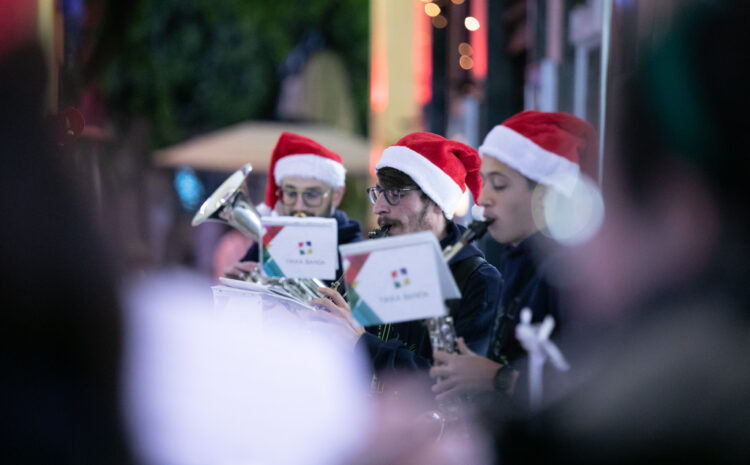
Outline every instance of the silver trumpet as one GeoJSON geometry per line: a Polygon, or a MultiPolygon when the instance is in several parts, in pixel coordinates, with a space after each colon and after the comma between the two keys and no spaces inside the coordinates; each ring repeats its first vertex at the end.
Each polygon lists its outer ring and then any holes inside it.
{"type": "MultiPolygon", "coordinates": [[[[262,228],[259,214],[253,204],[248,193],[246,180],[252,170],[251,164],[246,164],[226,179],[201,206],[192,220],[192,226],[197,226],[207,221],[224,223],[233,227],[253,241],[259,242],[262,236],[262,228]]],[[[268,277],[257,270],[244,275],[244,279],[282,292],[306,304],[313,299],[323,297],[317,289],[326,285],[316,278],[305,278],[268,277]]]]}

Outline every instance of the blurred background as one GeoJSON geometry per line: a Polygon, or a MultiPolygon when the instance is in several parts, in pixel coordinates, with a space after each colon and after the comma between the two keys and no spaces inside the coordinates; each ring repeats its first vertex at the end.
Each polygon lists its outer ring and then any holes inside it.
{"type": "MultiPolygon", "coordinates": [[[[216,223],[192,228],[189,221],[205,198],[231,173],[249,161],[255,167],[249,186],[255,202],[262,200],[270,151],[281,131],[288,130],[311,136],[341,154],[348,169],[347,191],[342,207],[367,230],[374,225],[363,188],[371,183],[372,167],[384,148],[410,131],[427,130],[477,146],[491,127],[522,109],[570,112],[589,121],[606,137],[606,114],[617,106],[617,92],[612,92],[637,61],[636,37],[658,34],[654,27],[657,16],[669,17],[678,2],[667,0],[614,1],[588,0],[310,0],[306,2],[234,0],[139,0],[127,3],[101,0],[34,0],[14,3],[43,45],[49,73],[46,111],[73,131],[61,141],[64,162],[89,205],[108,241],[121,252],[125,269],[172,265],[195,267],[210,276],[216,273],[216,248],[229,227],[216,223]]],[[[469,198],[457,219],[468,221],[469,198]]]]}
{"type": "MultiPolygon", "coordinates": [[[[369,385],[347,345],[333,346],[335,331],[319,342],[299,333],[284,328],[263,338],[251,313],[208,312],[211,286],[232,254],[244,254],[248,244],[232,247],[230,227],[218,223],[190,224],[202,202],[234,171],[252,162],[249,191],[257,204],[263,197],[270,154],[282,130],[308,135],[342,155],[348,174],[343,209],[367,230],[374,225],[364,188],[373,183],[373,166],[383,149],[411,131],[431,131],[476,147],[491,128],[522,109],[572,112],[599,130],[598,183],[607,206],[607,221],[592,242],[570,250],[560,285],[569,284],[581,324],[564,351],[583,376],[572,379],[572,395],[541,417],[494,434],[501,463],[642,463],[683,463],[700,451],[709,463],[735,457],[748,464],[747,340],[747,222],[744,135],[748,133],[746,77],[748,7],[737,0],[279,0],[0,0],[0,185],[2,293],[7,297],[0,326],[0,391],[6,420],[0,424],[0,455],[10,463],[134,463],[134,449],[153,446],[144,464],[240,463],[225,456],[210,461],[199,453],[267,451],[271,458],[251,463],[281,463],[278,454],[291,453],[288,463],[490,463],[481,446],[437,442],[405,420],[424,410],[418,399],[385,399],[381,418],[368,417],[369,402],[358,397],[369,385]],[[348,460],[344,453],[369,436],[371,451],[348,460]],[[736,5],[714,17],[688,5],[736,5]],[[343,440],[328,443],[342,448],[319,447],[327,435],[343,440]],[[340,455],[311,460],[308,451],[340,455]]],[[[489,261],[497,264],[500,245],[483,238],[489,261]]],[[[458,222],[470,221],[469,197],[455,216],[458,222]]]]}

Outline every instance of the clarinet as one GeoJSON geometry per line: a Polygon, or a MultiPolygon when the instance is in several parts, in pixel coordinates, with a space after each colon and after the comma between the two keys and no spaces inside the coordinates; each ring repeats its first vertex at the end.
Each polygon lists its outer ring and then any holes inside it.
{"type": "MultiPolygon", "coordinates": [[[[427,318],[424,322],[427,328],[431,345],[433,351],[441,351],[449,353],[457,353],[457,338],[453,318],[449,315],[427,318]]],[[[443,257],[447,263],[464,247],[471,242],[480,238],[485,234],[492,220],[475,220],[470,223],[465,231],[456,243],[448,246],[443,250],[443,257]]],[[[452,402],[438,405],[438,410],[430,412],[430,417],[438,422],[439,427],[438,440],[442,437],[445,431],[447,424],[456,421],[459,417],[459,409],[466,399],[458,399],[458,403],[452,402]]]]}
{"type": "MultiPolygon", "coordinates": [[[[429,336],[433,351],[443,351],[449,353],[457,353],[457,348],[456,335],[453,318],[449,315],[425,319],[425,323],[429,332],[429,336]]],[[[470,223],[465,231],[456,243],[448,246],[443,250],[443,256],[447,264],[461,249],[469,243],[482,237],[486,232],[493,220],[475,220],[470,223]]]]}
{"type": "Polygon", "coordinates": [[[373,230],[368,233],[368,239],[376,239],[386,237],[388,232],[390,228],[390,225],[386,225],[384,226],[373,230]]]}

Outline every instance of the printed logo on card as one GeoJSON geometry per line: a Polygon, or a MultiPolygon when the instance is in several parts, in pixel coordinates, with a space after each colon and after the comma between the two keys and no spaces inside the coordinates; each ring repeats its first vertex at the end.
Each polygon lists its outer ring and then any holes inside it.
{"type": "Polygon", "coordinates": [[[406,268],[401,268],[391,272],[391,276],[393,281],[394,288],[398,289],[409,285],[410,282],[406,268]]]}
{"type": "Polygon", "coordinates": [[[299,254],[302,255],[308,255],[313,253],[311,241],[300,241],[298,244],[299,250],[299,254]]]}

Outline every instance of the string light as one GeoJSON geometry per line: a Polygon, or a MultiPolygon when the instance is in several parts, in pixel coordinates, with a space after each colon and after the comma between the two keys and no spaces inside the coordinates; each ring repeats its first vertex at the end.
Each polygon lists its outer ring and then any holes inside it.
{"type": "Polygon", "coordinates": [[[464,23],[466,28],[470,31],[475,31],[479,29],[480,28],[480,24],[478,20],[474,17],[473,16],[469,16],[465,18],[464,23]]]}
{"type": "Polygon", "coordinates": [[[461,55],[465,55],[470,56],[473,54],[473,49],[471,45],[469,43],[465,42],[461,42],[458,47],[458,50],[461,55]]]}
{"type": "Polygon", "coordinates": [[[448,24],[448,20],[443,16],[442,15],[438,15],[438,16],[432,18],[431,21],[433,26],[439,29],[445,28],[448,24]]]}
{"type": "Polygon", "coordinates": [[[460,57],[459,64],[462,69],[467,70],[471,69],[473,66],[473,61],[471,57],[464,55],[460,57]]]}
{"type": "Polygon", "coordinates": [[[441,11],[440,7],[437,5],[433,3],[427,3],[424,8],[427,15],[431,17],[435,17],[439,15],[441,11]]]}

